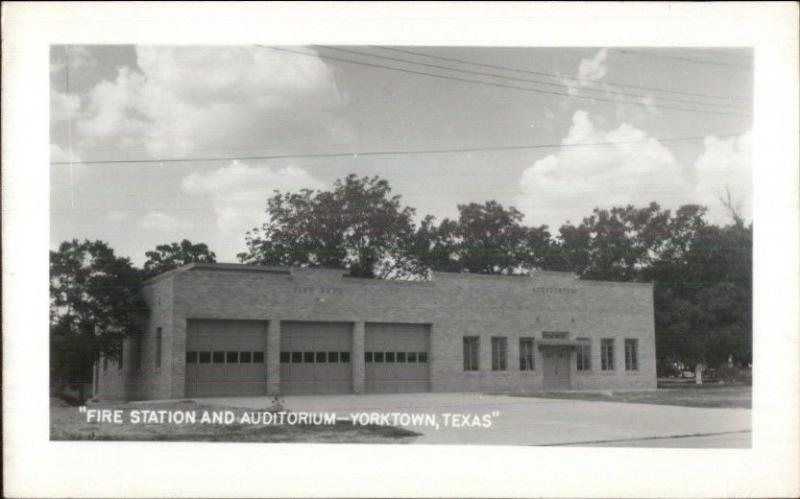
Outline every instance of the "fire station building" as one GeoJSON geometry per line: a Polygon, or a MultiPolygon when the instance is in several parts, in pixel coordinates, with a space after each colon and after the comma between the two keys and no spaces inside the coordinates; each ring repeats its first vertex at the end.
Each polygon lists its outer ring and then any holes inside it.
{"type": "Polygon", "coordinates": [[[485,392],[500,393],[579,389],[655,389],[656,383],[653,296],[652,284],[584,281],[568,273],[540,271],[527,276],[495,276],[458,273],[435,273],[430,281],[393,281],[351,278],[342,270],[285,268],[231,264],[190,264],[146,281],[143,291],[149,310],[140,335],[125,340],[121,363],[100,361],[96,366],[95,395],[102,399],[167,399],[203,397],[415,392],[485,392]]]}

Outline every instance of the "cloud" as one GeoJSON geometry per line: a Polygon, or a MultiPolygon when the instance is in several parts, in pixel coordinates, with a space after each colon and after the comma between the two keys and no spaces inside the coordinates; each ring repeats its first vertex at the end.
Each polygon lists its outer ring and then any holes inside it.
{"type": "Polygon", "coordinates": [[[75,119],[79,116],[81,101],[79,96],[75,94],[62,93],[57,91],[51,90],[50,95],[50,117],[51,123],[75,119]]]}
{"type": "MultiPolygon", "coordinates": [[[[232,155],[240,151],[255,152],[284,150],[287,143],[324,144],[337,140],[347,140],[349,126],[332,112],[343,103],[331,68],[318,58],[276,51],[265,47],[165,47],[141,46],[136,49],[138,70],[119,68],[116,79],[98,84],[90,93],[88,106],[79,126],[86,147],[116,144],[141,149],[152,157],[160,158],[204,154],[232,155]]],[[[310,54],[314,49],[303,49],[310,54]]]]}
{"type": "Polygon", "coordinates": [[[668,149],[644,131],[627,124],[608,131],[597,128],[586,111],[578,111],[573,114],[572,125],[562,143],[563,147],[557,152],[537,161],[523,172],[520,181],[521,194],[516,200],[518,207],[524,212],[531,223],[544,223],[556,228],[567,221],[578,223],[596,207],[608,208],[614,205],[645,205],[652,201],[667,204],[690,188],[682,168],[668,149]],[[589,145],[581,148],[580,144],[595,144],[615,141],[617,145],[589,145]]]}
{"type": "Polygon", "coordinates": [[[750,176],[750,133],[738,138],[723,140],[710,136],[705,139],[704,149],[693,166],[681,165],[667,147],[643,130],[625,123],[612,130],[604,130],[596,126],[586,111],[578,111],[573,114],[572,124],[558,152],[540,159],[522,173],[519,184],[522,192],[515,200],[518,208],[525,213],[529,223],[546,224],[556,229],[568,220],[577,224],[596,207],[603,208],[630,204],[644,206],[654,201],[664,208],[674,209],[684,204],[694,203],[708,206],[711,220],[726,222],[729,218],[718,197],[729,187],[734,201],[740,204],[741,213],[749,218],[751,193],[750,176]],[[615,145],[591,145],[609,142],[615,145]]]}
{"type": "Polygon", "coordinates": [[[140,227],[146,230],[151,230],[163,232],[167,232],[175,230],[182,226],[181,222],[173,216],[160,212],[149,212],[143,216],[139,223],[140,227]]]}
{"type": "Polygon", "coordinates": [[[607,74],[607,67],[605,64],[608,52],[607,48],[603,48],[596,53],[591,59],[582,59],[579,65],[577,77],[581,82],[593,82],[601,79],[607,74]]]}
{"type": "Polygon", "coordinates": [[[697,181],[696,194],[704,203],[712,208],[712,216],[718,220],[724,221],[729,215],[720,200],[730,194],[731,202],[738,213],[747,220],[751,220],[752,216],[752,133],[749,131],[739,136],[723,139],[713,136],[706,137],[704,141],[704,149],[693,166],[697,181]]]}
{"type": "Polygon", "coordinates": [[[98,62],[90,52],[87,46],[83,45],[66,45],[58,48],[57,53],[54,53],[50,67],[50,72],[57,72],[63,70],[66,66],[68,60],[70,69],[81,69],[95,66],[98,62]]]}
{"type": "Polygon", "coordinates": [[[246,231],[262,224],[266,217],[265,213],[267,199],[273,194],[273,190],[288,191],[296,191],[304,188],[321,189],[325,185],[300,167],[289,166],[276,170],[267,165],[255,167],[235,160],[229,166],[203,174],[194,172],[182,180],[182,190],[188,194],[209,196],[217,219],[217,225],[222,232],[243,237],[246,231]]]}
{"type": "Polygon", "coordinates": [[[591,86],[596,82],[604,78],[608,69],[605,63],[608,52],[607,48],[603,48],[590,58],[584,58],[580,61],[575,78],[565,78],[561,80],[565,84],[570,95],[578,95],[581,88],[591,86]]]}

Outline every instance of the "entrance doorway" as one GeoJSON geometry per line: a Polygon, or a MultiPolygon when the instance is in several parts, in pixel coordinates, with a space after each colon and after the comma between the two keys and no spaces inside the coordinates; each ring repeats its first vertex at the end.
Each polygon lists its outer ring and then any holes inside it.
{"type": "Polygon", "coordinates": [[[546,390],[565,390],[570,388],[571,354],[571,348],[563,346],[547,346],[542,349],[543,357],[543,388],[546,390]]]}

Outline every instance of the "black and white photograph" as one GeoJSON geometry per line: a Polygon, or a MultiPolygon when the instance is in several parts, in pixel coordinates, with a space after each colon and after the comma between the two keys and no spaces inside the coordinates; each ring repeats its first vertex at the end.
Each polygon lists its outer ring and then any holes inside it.
{"type": "Polygon", "coordinates": [[[752,51],[745,49],[327,46],[115,46],[67,45],[51,47],[51,438],[93,439],[637,446],[656,447],[749,447],[752,352],[751,298],[752,236],[751,205],[752,51]],[[230,409],[240,424],[192,424],[204,411],[230,409]],[[124,424],[107,424],[105,416],[122,408],[124,424]]]}
{"type": "MultiPolygon", "coordinates": [[[[766,120],[756,117],[756,71],[763,53],[751,43],[533,43],[387,41],[327,42],[326,37],[222,42],[210,35],[203,40],[141,39],[111,43],[84,37],[47,42],[46,121],[47,163],[35,167],[45,186],[48,302],[34,308],[47,401],[37,430],[51,446],[75,443],[111,452],[128,442],[147,454],[178,442],[200,455],[220,444],[247,444],[248,452],[286,452],[319,443],[322,449],[439,449],[540,449],[539,460],[554,448],[592,453],[680,451],[684,466],[711,451],[746,453],[758,448],[754,400],[774,400],[753,381],[772,363],[758,351],[755,278],[759,231],[780,201],[757,191],[760,170],[753,144],[766,120]]],[[[797,349],[797,331],[786,331],[786,347],[797,349]]],[[[784,402],[796,414],[797,399],[784,402]]],[[[4,226],[11,209],[4,201],[4,226]]]]}

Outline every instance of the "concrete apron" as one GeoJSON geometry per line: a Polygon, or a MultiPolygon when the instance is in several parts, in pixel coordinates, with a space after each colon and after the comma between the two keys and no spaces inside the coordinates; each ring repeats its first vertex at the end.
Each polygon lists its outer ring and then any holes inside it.
{"type": "MultiPolygon", "coordinates": [[[[285,408],[295,412],[336,412],[339,419],[349,419],[349,414],[358,412],[435,414],[440,424],[438,429],[427,426],[408,425],[403,427],[422,434],[414,443],[524,445],[560,445],[642,440],[644,447],[648,439],[746,433],[751,430],[751,409],[701,408],[644,404],[531,398],[494,395],[451,393],[422,393],[417,394],[332,395],[328,396],[289,396],[282,398],[285,408]],[[444,414],[459,414],[467,417],[493,415],[491,428],[443,426],[444,414]]],[[[224,406],[265,409],[273,405],[270,397],[198,398],[201,403],[224,406]]]]}

